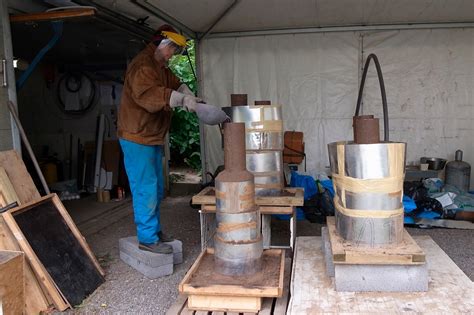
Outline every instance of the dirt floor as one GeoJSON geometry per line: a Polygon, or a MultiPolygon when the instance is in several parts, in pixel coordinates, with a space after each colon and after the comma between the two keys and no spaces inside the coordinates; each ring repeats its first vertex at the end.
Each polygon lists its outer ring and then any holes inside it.
{"type": "MultiPolygon", "coordinates": [[[[96,233],[86,237],[88,242],[106,271],[106,282],[84,302],[68,313],[87,314],[93,313],[150,314],[164,314],[173,303],[178,295],[178,284],[181,280],[200,252],[200,232],[198,211],[189,206],[190,197],[183,197],[167,198],[162,204],[162,223],[164,231],[183,241],[184,263],[175,266],[175,270],[172,275],[154,280],[148,279],[121,261],[119,257],[118,242],[120,238],[136,234],[132,214],[96,233]]],[[[474,232],[470,230],[424,229],[408,228],[409,232],[413,235],[430,235],[438,244],[470,278],[474,280],[474,232]]],[[[288,224],[286,221],[272,220],[272,237],[277,244],[285,244],[289,238],[288,224]]],[[[297,236],[320,235],[321,224],[314,224],[307,221],[299,221],[297,227],[297,236]]]]}

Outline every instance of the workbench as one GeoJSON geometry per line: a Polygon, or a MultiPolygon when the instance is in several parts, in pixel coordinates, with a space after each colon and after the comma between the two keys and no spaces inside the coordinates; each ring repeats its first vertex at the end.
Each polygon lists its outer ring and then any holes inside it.
{"type": "MultiPolygon", "coordinates": [[[[296,207],[303,206],[304,200],[304,188],[284,188],[279,195],[265,196],[255,196],[255,203],[259,208],[261,216],[262,228],[263,245],[265,249],[274,248],[289,248],[293,249],[296,235],[296,207]],[[289,225],[290,227],[290,238],[288,246],[271,246],[271,216],[274,214],[283,214],[290,215],[289,225]]],[[[215,191],[214,187],[207,187],[192,198],[192,203],[196,205],[200,205],[199,214],[200,212],[201,246],[202,250],[212,246],[216,227],[215,219],[216,203],[215,191]]]]}

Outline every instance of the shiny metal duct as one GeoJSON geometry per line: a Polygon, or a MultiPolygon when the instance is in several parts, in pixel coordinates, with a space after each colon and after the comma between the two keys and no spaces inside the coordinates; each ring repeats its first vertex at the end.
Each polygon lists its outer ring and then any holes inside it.
{"type": "Polygon", "coordinates": [[[227,275],[245,275],[252,274],[261,270],[262,263],[261,259],[263,248],[261,233],[260,213],[255,204],[255,193],[254,176],[246,170],[245,151],[245,125],[241,123],[225,123],[224,128],[224,148],[225,170],[220,173],[216,179],[216,221],[217,225],[216,234],[214,238],[215,250],[214,258],[216,272],[227,275]]]}
{"type": "Polygon", "coordinates": [[[402,202],[406,143],[387,142],[370,144],[356,144],[352,142],[335,142],[328,145],[330,164],[336,194],[334,200],[336,211],[336,228],[339,234],[345,239],[355,243],[373,246],[388,244],[397,244],[401,242],[403,235],[403,206],[402,202]]]}
{"type": "Polygon", "coordinates": [[[233,122],[241,122],[245,123],[246,164],[248,169],[255,177],[255,189],[257,195],[268,195],[277,194],[284,188],[283,171],[283,163],[282,154],[284,146],[282,114],[281,106],[275,105],[262,105],[254,106],[250,105],[248,106],[235,106],[222,108],[233,122]]]}

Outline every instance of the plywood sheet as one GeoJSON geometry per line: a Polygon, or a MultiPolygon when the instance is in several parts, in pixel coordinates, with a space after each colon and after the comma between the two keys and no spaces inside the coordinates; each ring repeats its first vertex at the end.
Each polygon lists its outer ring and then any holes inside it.
{"type": "Polygon", "coordinates": [[[14,150],[7,151],[0,151],[0,167],[4,168],[7,175],[19,199],[19,203],[23,204],[29,202],[39,199],[41,197],[30,175],[27,170],[23,161],[14,150]]]}
{"type": "Polygon", "coordinates": [[[415,313],[470,313],[474,308],[474,287],[472,282],[429,236],[417,236],[415,240],[425,252],[428,266],[430,279],[428,292],[413,292],[409,293],[393,292],[335,292],[333,279],[327,276],[324,259],[321,249],[322,242],[320,237],[297,237],[291,284],[291,298],[287,314],[306,314],[315,313],[319,314],[350,313],[354,314],[377,313],[381,314],[410,312],[415,313]]]}

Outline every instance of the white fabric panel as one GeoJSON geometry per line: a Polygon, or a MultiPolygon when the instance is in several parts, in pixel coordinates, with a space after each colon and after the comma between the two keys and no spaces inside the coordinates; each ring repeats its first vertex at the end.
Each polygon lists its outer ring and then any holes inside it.
{"type": "MultiPolygon", "coordinates": [[[[309,34],[205,40],[201,45],[202,75],[201,91],[206,102],[222,106],[229,106],[231,93],[247,93],[250,104],[257,100],[268,99],[283,106],[284,124],[285,130],[296,130],[304,132],[307,151],[308,169],[324,170],[328,164],[327,149],[326,144],[331,141],[352,138],[351,121],[354,111],[357,94],[357,66],[359,39],[355,33],[337,34],[309,34]]],[[[217,127],[206,127],[206,151],[208,168],[211,172],[223,162],[220,133],[217,127]]]]}
{"type": "MultiPolygon", "coordinates": [[[[428,156],[446,158],[453,161],[456,149],[463,149],[465,161],[474,166],[474,100],[473,96],[474,84],[474,29],[452,29],[448,30],[419,30],[375,33],[364,36],[364,52],[366,56],[370,53],[376,53],[381,64],[386,86],[390,124],[390,140],[406,141],[408,145],[407,163],[419,162],[420,156],[428,156]]],[[[375,70],[372,64],[366,90],[364,112],[382,118],[382,110],[380,92],[375,70]]],[[[474,187],[474,174],[471,174],[471,187],[474,187]]]]}
{"type": "MultiPolygon", "coordinates": [[[[249,102],[259,99],[269,99],[283,105],[285,130],[304,131],[309,171],[325,172],[328,164],[326,144],[333,141],[352,139],[352,120],[357,96],[360,53],[360,33],[330,33],[218,39],[207,39],[202,44],[202,91],[206,101],[228,107],[231,93],[249,93],[249,102]]],[[[474,30],[470,29],[412,30],[363,34],[363,50],[365,58],[371,52],[378,54],[384,75],[389,106],[390,128],[390,139],[394,141],[404,141],[408,143],[407,164],[418,163],[420,156],[434,156],[452,160],[456,149],[464,150],[464,160],[474,166],[474,148],[472,140],[474,136],[474,30]]],[[[383,126],[380,92],[373,64],[369,72],[364,100],[364,113],[373,114],[380,118],[381,130],[383,126]]],[[[208,169],[212,171],[223,161],[219,131],[216,127],[206,127],[206,149],[208,169]]],[[[474,186],[474,174],[470,186],[474,186]]]]}

